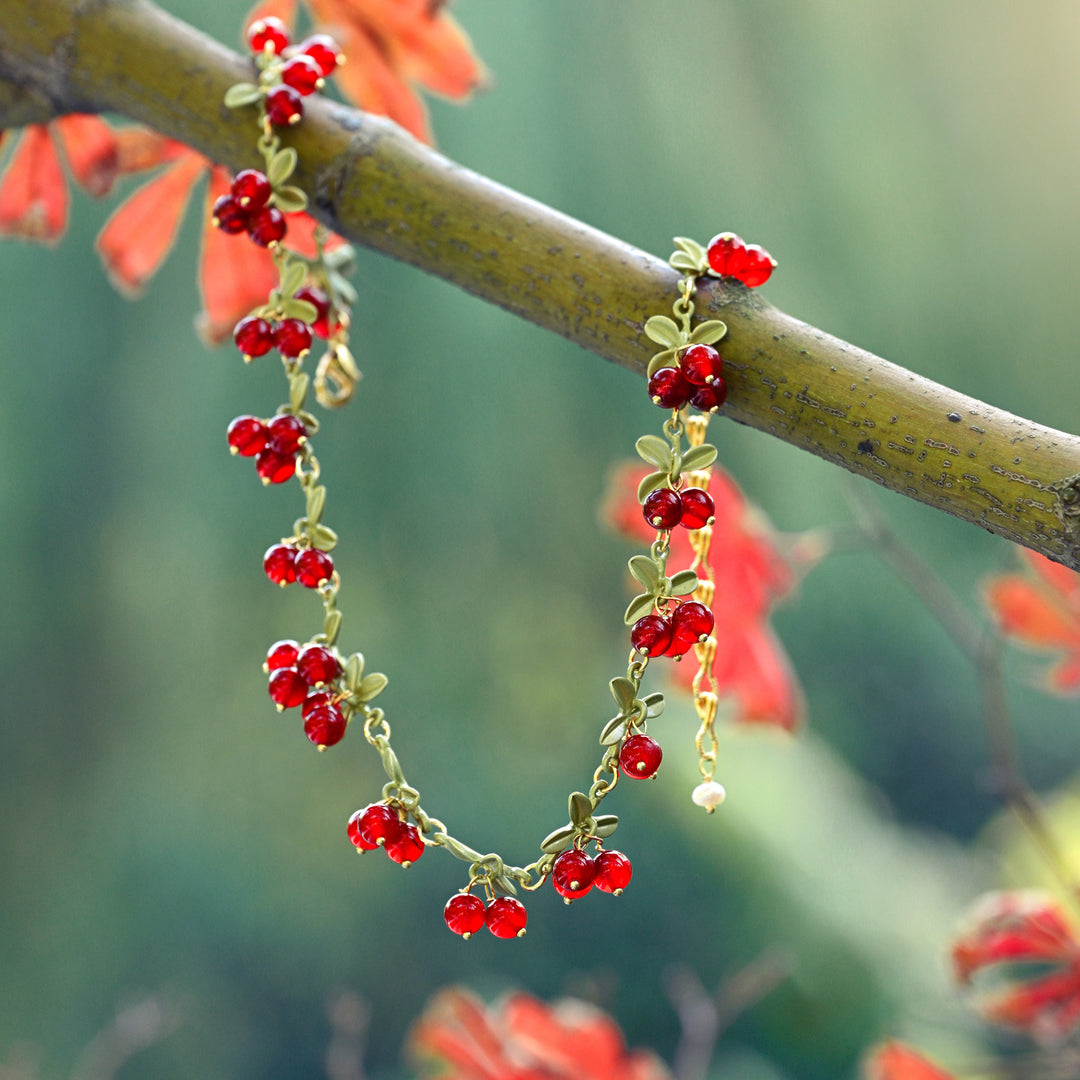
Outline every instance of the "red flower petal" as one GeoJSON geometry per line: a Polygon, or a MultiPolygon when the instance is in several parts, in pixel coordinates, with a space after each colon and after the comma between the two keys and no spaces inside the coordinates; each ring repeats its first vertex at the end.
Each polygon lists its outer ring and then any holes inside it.
{"type": "Polygon", "coordinates": [[[1054,961],[1070,961],[1080,956],[1080,951],[1064,912],[1048,894],[1032,890],[991,893],[980,899],[967,915],[965,928],[955,939],[952,950],[954,974],[959,982],[968,983],[976,972],[985,967],[1005,962],[1054,961]]]}
{"type": "Polygon", "coordinates": [[[159,175],[137,190],[115,210],[97,237],[96,246],[111,280],[122,291],[130,295],[137,294],[158,269],[173,246],[192,188],[207,165],[205,158],[189,150],[159,175]]]}
{"type": "Polygon", "coordinates": [[[54,132],[59,135],[64,147],[65,154],[75,180],[94,197],[102,197],[110,191],[118,174],[118,148],[116,134],[110,126],[96,116],[76,114],[63,117],[54,121],[54,132]]]}
{"type": "Polygon", "coordinates": [[[116,132],[118,172],[122,175],[148,170],[193,152],[183,144],[149,129],[138,127],[126,127],[116,132]]]}
{"type": "Polygon", "coordinates": [[[69,199],[67,186],[49,130],[45,125],[31,125],[24,130],[0,179],[0,233],[19,236],[26,239],[55,244],[66,229],[69,199]]]}
{"type": "Polygon", "coordinates": [[[864,1063],[864,1075],[867,1080],[954,1080],[953,1075],[942,1070],[912,1048],[895,1041],[889,1041],[874,1049],[864,1063]]]}
{"type": "Polygon", "coordinates": [[[1064,969],[1034,980],[1017,984],[1009,990],[978,1002],[979,1011],[992,1022],[1023,1029],[1038,1040],[1044,1042],[1055,1042],[1071,1032],[1080,1020],[1080,965],[1075,963],[1064,969]]]}
{"type": "Polygon", "coordinates": [[[1080,638],[1080,629],[1076,622],[1051,594],[1046,593],[1037,583],[1023,575],[1009,574],[992,578],[985,587],[985,601],[995,617],[1002,632],[1030,646],[1041,648],[1067,647],[1075,644],[1080,638]]]}
{"type": "MultiPolygon", "coordinates": [[[[230,175],[224,168],[215,167],[212,171],[206,199],[199,278],[203,309],[197,319],[198,332],[211,343],[219,343],[231,334],[236,323],[254,308],[266,303],[268,293],[278,285],[278,273],[269,250],[251,243],[245,235],[228,235],[211,225],[211,209],[215,200],[229,189],[230,175]]],[[[286,241],[291,244],[292,215],[290,218],[290,233],[286,241]]]]}

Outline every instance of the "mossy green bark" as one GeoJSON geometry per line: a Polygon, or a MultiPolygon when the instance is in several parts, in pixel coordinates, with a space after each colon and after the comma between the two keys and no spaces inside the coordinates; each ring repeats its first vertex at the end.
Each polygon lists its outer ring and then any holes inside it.
{"type": "MultiPolygon", "coordinates": [[[[943,387],[786,315],[742,287],[709,280],[698,291],[698,315],[722,318],[729,327],[723,350],[730,391],[725,414],[897,491],[1080,569],[1080,438],[1029,422],[943,387]]],[[[314,214],[352,240],[433,273],[642,375],[653,348],[641,330],[647,316],[670,311],[678,275],[661,260],[477,175],[425,147],[385,120],[315,101],[299,129],[285,136],[301,153],[297,181],[310,193],[314,214]]],[[[221,103],[226,87],[251,75],[246,60],[143,0],[5,0],[0,27],[0,123],[41,117],[43,100],[57,111],[110,111],[141,121],[234,168],[256,165],[254,110],[227,111],[221,103]]]]}

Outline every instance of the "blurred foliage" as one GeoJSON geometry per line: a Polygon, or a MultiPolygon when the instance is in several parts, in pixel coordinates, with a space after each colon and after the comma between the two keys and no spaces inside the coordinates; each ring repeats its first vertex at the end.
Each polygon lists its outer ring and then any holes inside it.
{"type": "MultiPolygon", "coordinates": [[[[694,722],[687,707],[669,709],[659,728],[669,757],[656,785],[618,794],[619,842],[638,868],[627,895],[564,906],[548,888],[532,900],[526,940],[460,942],[441,925],[441,903],[462,882],[451,860],[433,856],[407,871],[350,854],[344,820],[378,793],[377,764],[355,732],[334,753],[314,754],[293,718],[273,714],[259,665],[268,641],[317,629],[311,598],[267,588],[259,557],[296,515],[295,491],[265,491],[225,452],[224,425],[237,412],[272,412],[283,385],[271,362],[245,369],[231,348],[206,353],[193,336],[195,229],[189,220],[178,251],[138,304],[110,292],[90,246],[106,210],[78,197],[71,232],[58,251],[2,245],[0,642],[0,1059],[17,1040],[41,1047],[57,1076],[129,995],[161,990],[183,1001],[182,1029],[129,1064],[124,1077],[316,1077],[330,1033],[324,1005],[343,986],[370,1000],[372,1075],[398,1076],[403,1034],[435,987],[460,981],[487,995],[515,985],[545,997],[589,987],[631,1035],[670,1058],[679,1028],[661,987],[666,965],[688,963],[710,985],[774,943],[798,956],[797,974],[738,1023],[723,1044],[717,1075],[830,1079],[849,1074],[866,1043],[914,1024],[934,1050],[969,1036],[938,957],[957,914],[997,871],[962,850],[993,813],[973,675],[917,602],[869,553],[837,556],[812,573],[777,625],[808,691],[811,731],[794,743],[751,731],[726,738],[720,774],[732,796],[713,820],[691,808],[694,722]]],[[[765,294],[783,309],[942,382],[1052,426],[1076,430],[1080,369],[1070,358],[1080,246],[1074,179],[1080,153],[1080,25],[1071,4],[857,3],[601,0],[460,0],[452,6],[493,73],[493,86],[465,109],[434,105],[440,148],[470,167],[661,255],[675,232],[704,239],[726,227],[767,245],[781,263],[765,294]]],[[[391,676],[385,699],[400,752],[428,807],[475,845],[527,859],[595,763],[595,732],[610,708],[605,682],[625,658],[623,547],[595,523],[605,473],[658,418],[636,379],[441,283],[362,252],[356,350],[365,375],[355,402],[326,422],[319,449],[341,545],[343,640],[391,676]]],[[[840,471],[757,433],[715,424],[722,461],[784,530],[849,520],[840,471]]],[[[912,503],[880,499],[894,526],[974,605],[978,580],[1011,560],[1008,545],[912,503]]],[[[1038,696],[1017,681],[1012,691],[1027,774],[1040,789],[1064,782],[1080,754],[1075,705],[1038,696]]],[[[170,10],[233,43],[245,4],[173,0],[170,10]]]]}

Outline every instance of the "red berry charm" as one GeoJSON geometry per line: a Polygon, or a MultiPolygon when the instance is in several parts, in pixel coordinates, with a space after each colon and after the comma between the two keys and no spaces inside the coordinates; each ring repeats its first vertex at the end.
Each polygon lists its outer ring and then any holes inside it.
{"type": "Polygon", "coordinates": [[[444,921],[450,930],[467,940],[485,925],[486,915],[485,905],[481,899],[469,893],[459,893],[449,899],[444,908],[444,921]]]}
{"type": "Polygon", "coordinates": [[[296,669],[310,686],[320,688],[337,678],[341,671],[340,663],[330,650],[320,645],[308,644],[300,651],[295,663],[296,669]]]}
{"type": "Polygon", "coordinates": [[[662,750],[656,741],[645,735],[637,734],[629,737],[623,744],[619,758],[621,769],[626,776],[634,778],[651,778],[656,774],[662,759],[662,750]]]}
{"type": "Polygon", "coordinates": [[[236,174],[231,185],[230,192],[235,202],[250,214],[262,209],[267,204],[272,193],[272,187],[266,175],[258,169],[244,169],[236,174]]]}
{"type": "Polygon", "coordinates": [[[375,803],[355,812],[349,820],[348,835],[353,844],[360,850],[372,850],[386,843],[388,839],[396,834],[401,825],[400,821],[395,810],[383,803],[375,803]]]}
{"type": "Polygon", "coordinates": [[[211,215],[212,224],[227,234],[237,234],[243,232],[249,228],[249,212],[235,200],[232,195],[227,194],[219,197],[213,204],[211,215]]]}
{"type": "Polygon", "coordinates": [[[278,707],[279,711],[298,706],[304,701],[308,692],[308,684],[294,668],[284,667],[276,670],[271,673],[268,686],[269,694],[278,707]]]}
{"type": "Polygon", "coordinates": [[[265,101],[266,115],[272,125],[282,127],[294,125],[300,122],[303,116],[303,105],[300,93],[292,87],[287,85],[279,85],[271,90],[266,96],[265,101]]]}
{"type": "Polygon", "coordinates": [[[297,580],[307,588],[316,588],[332,578],[334,571],[333,560],[328,554],[317,549],[311,548],[303,551],[296,557],[295,570],[297,580]]]}
{"type": "Polygon", "coordinates": [[[261,317],[248,316],[238,322],[235,327],[233,334],[235,343],[246,361],[266,354],[274,345],[274,332],[269,322],[261,317]]]}
{"type": "Polygon", "coordinates": [[[587,894],[593,885],[597,870],[595,861],[583,851],[572,849],[561,853],[554,862],[552,869],[552,882],[555,889],[568,903],[587,894]]]}
{"type": "Polygon", "coordinates": [[[683,513],[683,505],[679,493],[670,488],[661,488],[648,495],[643,504],[643,514],[647,523],[658,530],[670,530],[674,528],[680,523],[683,513]]]}
{"type": "Polygon", "coordinates": [[[765,284],[778,264],[763,248],[757,245],[748,245],[746,249],[744,266],[739,278],[746,286],[753,288],[765,284]]]}
{"type": "Polygon", "coordinates": [[[265,553],[263,563],[265,575],[274,583],[283,586],[293,583],[296,579],[295,563],[298,551],[290,545],[284,543],[271,546],[265,553]]]}
{"type": "Polygon", "coordinates": [[[296,469],[296,459],[294,453],[282,454],[268,446],[258,456],[256,460],[256,472],[265,484],[279,484],[287,481],[295,475],[296,469]]]}
{"type": "Polygon", "coordinates": [[[705,641],[713,631],[715,621],[712,611],[705,605],[697,601],[688,600],[681,604],[671,618],[674,639],[688,637],[695,643],[705,641]]]}
{"type": "Polygon", "coordinates": [[[323,82],[322,74],[319,66],[314,59],[309,56],[301,54],[293,57],[286,62],[282,68],[281,73],[282,82],[295,90],[302,96],[310,95],[322,86],[323,82]]]}
{"type": "Polygon", "coordinates": [[[295,358],[303,356],[310,350],[312,342],[312,332],[310,327],[300,319],[290,318],[282,320],[274,332],[274,343],[281,355],[290,358],[295,358]]]}
{"type": "Polygon", "coordinates": [[[632,878],[632,868],[630,860],[620,852],[612,850],[606,850],[599,853],[595,858],[596,868],[596,876],[594,880],[594,885],[597,889],[617,896],[621,894],[632,878]]]}
{"type": "Polygon", "coordinates": [[[289,36],[288,29],[283,21],[275,17],[270,16],[254,21],[249,27],[247,33],[247,40],[252,52],[257,54],[266,51],[280,54],[289,44],[289,36]]]}
{"type": "Polygon", "coordinates": [[[341,741],[346,731],[347,720],[338,705],[328,704],[309,710],[304,710],[304,732],[307,737],[320,751],[341,741]]]}
{"type": "Polygon", "coordinates": [[[661,368],[653,374],[648,383],[648,393],[654,404],[664,408],[673,409],[682,408],[690,398],[693,388],[678,368],[661,368]]]}
{"type": "Polygon", "coordinates": [[[386,838],[385,849],[390,859],[406,868],[419,859],[424,854],[425,846],[417,827],[409,823],[400,823],[399,828],[395,834],[386,838]]]}
{"type": "Polygon", "coordinates": [[[286,234],[287,228],[284,216],[280,210],[275,207],[264,207],[251,218],[247,226],[250,239],[259,246],[268,247],[283,240],[286,234]]]}
{"type": "Polygon", "coordinates": [[[682,372],[686,380],[695,387],[709,385],[721,376],[722,362],[719,354],[712,346],[697,344],[689,347],[683,352],[680,363],[682,372]]]}
{"type": "Polygon", "coordinates": [[[634,649],[646,656],[657,656],[662,654],[669,645],[672,634],[672,628],[669,622],[665,617],[656,614],[644,616],[635,623],[631,631],[631,641],[634,649]]]}
{"type": "Polygon", "coordinates": [[[499,897],[488,905],[485,918],[485,923],[492,934],[501,939],[524,936],[526,932],[527,918],[527,911],[521,902],[512,897],[499,897]]]}
{"type": "Polygon", "coordinates": [[[713,499],[706,491],[700,488],[686,488],[681,493],[682,513],[681,524],[688,529],[700,529],[714,521],[715,508],[713,499]]]}
{"type": "Polygon", "coordinates": [[[309,37],[299,44],[298,49],[301,53],[310,57],[318,66],[321,74],[324,78],[329,77],[338,66],[344,63],[345,57],[341,54],[337,44],[330,36],[323,34],[316,34],[309,37]]]}
{"type": "Polygon", "coordinates": [[[242,416],[234,419],[229,425],[227,431],[227,440],[231,453],[243,456],[256,456],[265,448],[269,436],[266,426],[262,420],[251,416],[242,416]]]}
{"type": "Polygon", "coordinates": [[[727,396],[727,385],[723,377],[717,377],[712,383],[698,387],[694,387],[690,399],[692,405],[704,413],[715,413],[723,404],[727,396]]]}
{"type": "Polygon", "coordinates": [[[717,274],[722,276],[739,277],[745,264],[746,256],[746,246],[743,240],[733,233],[727,232],[714,236],[707,245],[707,258],[711,269],[717,274]]]}
{"type": "Polygon", "coordinates": [[[302,421],[292,414],[280,414],[272,419],[267,425],[267,441],[269,448],[282,455],[296,455],[302,443],[307,437],[307,430],[302,421]]]}
{"type": "Polygon", "coordinates": [[[273,644],[267,652],[267,658],[264,664],[264,670],[268,673],[284,667],[295,667],[299,649],[298,642],[291,640],[281,640],[273,644]]]}

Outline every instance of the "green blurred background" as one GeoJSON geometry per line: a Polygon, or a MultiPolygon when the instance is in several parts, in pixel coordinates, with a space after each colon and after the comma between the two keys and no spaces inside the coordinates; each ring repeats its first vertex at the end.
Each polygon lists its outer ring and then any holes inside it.
{"type": "MultiPolygon", "coordinates": [[[[810,701],[810,728],[794,742],[760,731],[725,736],[720,774],[732,797],[712,820],[689,804],[695,769],[690,708],[673,704],[657,726],[667,754],[659,782],[616,794],[620,844],[638,870],[627,895],[564,906],[549,888],[532,898],[527,939],[459,941],[442,926],[441,904],[462,881],[457,863],[434,854],[407,871],[350,852],[343,824],[381,785],[379,765],[355,732],[333,753],[314,754],[293,717],[273,713],[260,664],[269,641],[318,629],[311,597],[268,587],[259,558],[296,515],[296,490],[262,490],[250,466],[225,453],[224,426],[235,413],[273,411],[283,385],[274,364],[241,365],[232,346],[208,353],[193,336],[195,216],[169,263],[137,304],[109,290],[91,247],[107,209],[78,196],[70,234],[56,252],[11,242],[0,245],[0,533],[0,1061],[17,1046],[39,1048],[45,1077],[60,1076],[124,1001],[158,991],[180,1006],[182,1027],[124,1069],[123,1077],[319,1077],[330,1031],[326,1002],[346,987],[370,1002],[369,1071],[378,1078],[407,1075],[400,1051],[408,1027],[436,987],[462,981],[488,997],[508,988],[592,996],[641,1043],[671,1057],[679,1026],[662,988],[670,965],[689,965],[710,987],[773,944],[797,957],[796,974],[744,1017],[720,1044],[713,1075],[763,1080],[852,1076],[862,1047],[887,1034],[906,1033],[942,1056],[972,1054],[976,1034],[950,990],[942,956],[959,911],[999,875],[998,858],[977,837],[993,813],[973,674],[926,613],[870,553],[838,555],[813,572],[775,621],[810,701]]],[[[961,391],[1064,430],[1077,430],[1080,370],[1073,360],[1080,257],[1080,11],[1074,3],[907,2],[457,0],[453,7],[494,76],[468,108],[432,105],[441,150],[478,171],[662,256],[676,233],[704,239],[727,227],[766,245],[781,263],[765,294],[783,309],[961,391]]],[[[355,402],[326,421],[319,443],[343,576],[344,647],[359,648],[392,679],[384,700],[409,777],[458,836],[524,862],[595,767],[595,732],[611,709],[606,683],[625,661],[623,546],[595,518],[606,473],[658,419],[637,378],[422,274],[361,252],[355,350],[365,375],[355,402]]],[[[850,520],[841,471],[750,430],[715,424],[721,459],[783,531],[850,520]]],[[[872,490],[889,519],[973,607],[982,577],[1012,562],[1008,545],[928,509],[872,490]]],[[[1080,754],[1076,707],[1025,689],[1029,659],[1011,661],[1020,746],[1029,777],[1042,790],[1068,781],[1080,754]]],[[[167,7],[223,41],[235,42],[245,3],[174,0],[167,7]]]]}

